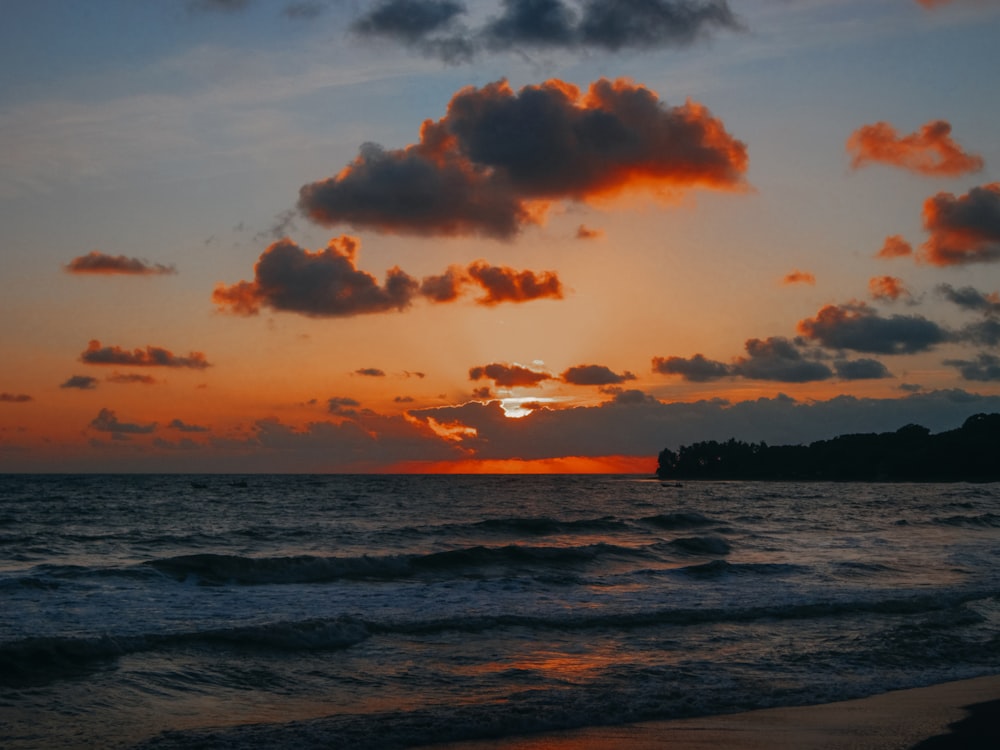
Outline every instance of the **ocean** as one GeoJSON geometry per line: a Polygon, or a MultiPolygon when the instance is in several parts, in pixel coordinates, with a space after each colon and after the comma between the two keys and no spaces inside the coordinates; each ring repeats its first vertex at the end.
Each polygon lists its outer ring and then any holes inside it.
{"type": "Polygon", "coordinates": [[[1000,672],[1000,484],[909,484],[704,482],[668,483],[637,476],[348,476],[0,475],[0,747],[10,750],[45,748],[404,748],[455,740],[504,737],[545,730],[722,713],[762,707],[816,703],[1000,672]]]}

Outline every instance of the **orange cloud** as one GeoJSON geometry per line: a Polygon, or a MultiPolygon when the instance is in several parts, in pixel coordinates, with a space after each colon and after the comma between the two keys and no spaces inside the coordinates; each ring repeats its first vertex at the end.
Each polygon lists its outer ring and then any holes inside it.
{"type": "Polygon", "coordinates": [[[939,266],[947,266],[1000,260],[1000,181],[969,189],[969,193],[957,197],[950,193],[941,192],[925,201],[923,209],[924,228],[930,233],[930,238],[923,244],[920,260],[939,266]]]}
{"type": "Polygon", "coordinates": [[[87,348],[80,356],[81,361],[90,364],[136,366],[157,366],[179,368],[204,369],[210,366],[202,352],[190,352],[187,357],[178,356],[166,349],[160,347],[148,346],[144,349],[127,350],[117,346],[102,347],[99,341],[91,339],[87,348]]]}
{"type": "Polygon", "coordinates": [[[537,86],[527,86],[515,93],[504,79],[480,88],[468,87],[454,94],[444,118],[423,123],[419,143],[394,151],[367,143],[353,162],[331,178],[301,187],[299,209],[322,225],[348,224],[383,232],[448,236],[477,234],[509,239],[525,226],[541,223],[548,202],[563,200],[585,201],[634,189],[668,194],[696,187],[731,189],[743,187],[748,160],[745,143],[735,140],[704,106],[692,101],[671,108],[663,105],[654,91],[630,81],[599,79],[583,94],[571,84],[553,78],[537,86]]]}
{"type": "Polygon", "coordinates": [[[786,275],[782,280],[782,284],[788,285],[792,284],[801,283],[812,285],[815,285],[816,281],[815,277],[812,273],[795,270],[786,275]]]}
{"type": "Polygon", "coordinates": [[[158,383],[155,378],[149,375],[134,373],[114,373],[106,378],[107,381],[118,384],[131,384],[136,383],[149,385],[158,383]]]}
{"type": "Polygon", "coordinates": [[[593,239],[598,239],[604,237],[604,231],[600,229],[595,229],[589,228],[582,224],[578,226],[575,237],[578,239],[586,240],[593,239]]]}
{"type": "Polygon", "coordinates": [[[908,296],[909,293],[900,278],[889,276],[872,277],[869,282],[869,287],[872,297],[876,299],[882,299],[895,300],[902,296],[908,296]]]}
{"type": "Polygon", "coordinates": [[[384,285],[380,286],[374,276],[357,268],[355,263],[360,244],[357,238],[345,235],[330,239],[326,250],[311,252],[286,238],[272,244],[261,255],[254,269],[254,282],[242,281],[230,286],[218,284],[213,292],[213,300],[221,311],[244,315],[256,315],[263,307],[315,317],[343,317],[405,309],[420,295],[436,303],[454,302],[468,285],[476,285],[486,292],[476,302],[488,306],[507,302],[524,302],[546,297],[562,299],[562,286],[556,273],[549,271],[538,273],[490,265],[483,261],[472,263],[465,269],[454,265],[441,275],[426,277],[420,283],[396,266],[387,272],[384,285]]]}
{"type": "Polygon", "coordinates": [[[956,176],[981,170],[985,164],[980,156],[966,153],[950,138],[951,126],[947,121],[937,120],[925,124],[916,132],[901,137],[889,123],[881,122],[863,126],[853,133],[847,141],[847,151],[853,152],[852,167],[857,168],[871,162],[877,162],[911,170],[920,174],[936,176],[956,176]]]}
{"type": "Polygon", "coordinates": [[[543,381],[554,379],[549,373],[536,371],[517,365],[509,365],[497,363],[492,363],[487,365],[470,368],[469,375],[471,380],[489,379],[493,380],[496,386],[504,387],[527,386],[533,386],[543,381]]]}
{"type": "Polygon", "coordinates": [[[900,235],[893,235],[886,238],[882,247],[875,257],[881,259],[889,259],[908,256],[913,254],[912,246],[900,235]]]}
{"type": "Polygon", "coordinates": [[[161,275],[176,274],[176,269],[172,266],[167,266],[160,264],[150,264],[146,261],[135,258],[130,258],[123,255],[115,256],[106,255],[97,251],[92,251],[86,255],[75,258],[64,267],[67,272],[78,274],[98,274],[111,275],[115,274],[132,275],[161,275]]]}

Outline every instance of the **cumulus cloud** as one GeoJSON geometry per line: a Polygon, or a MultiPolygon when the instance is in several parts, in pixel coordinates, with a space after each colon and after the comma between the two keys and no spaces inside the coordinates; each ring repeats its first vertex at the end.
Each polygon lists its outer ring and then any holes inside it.
{"type": "Polygon", "coordinates": [[[869,289],[872,297],[877,300],[889,300],[894,301],[902,297],[909,296],[909,293],[901,279],[890,276],[873,277],[869,281],[869,289]]]}
{"type": "Polygon", "coordinates": [[[889,123],[881,122],[862,126],[850,136],[847,142],[847,150],[853,154],[852,167],[858,168],[870,163],[881,163],[910,170],[923,175],[953,177],[982,170],[984,163],[979,155],[966,153],[951,137],[951,125],[945,120],[936,120],[923,125],[919,131],[901,137],[889,123]]]}
{"type": "Polygon", "coordinates": [[[386,373],[382,369],[371,367],[361,368],[354,371],[356,375],[371,377],[385,377],[386,373]]]}
{"type": "Polygon", "coordinates": [[[745,341],[747,356],[738,358],[730,368],[732,373],[748,379],[798,383],[827,379],[832,376],[832,371],[824,363],[807,359],[793,342],[783,337],[770,337],[763,340],[755,338],[745,341]]]}
{"type": "Polygon", "coordinates": [[[552,375],[548,373],[534,370],[515,364],[511,365],[498,363],[492,363],[487,365],[474,367],[469,370],[469,378],[473,380],[488,379],[493,380],[495,385],[501,387],[534,386],[544,381],[554,379],[552,375]]]}
{"type": "Polygon", "coordinates": [[[654,372],[671,375],[680,375],[684,380],[692,382],[709,382],[732,374],[729,366],[725,363],[705,358],[703,354],[699,353],[690,358],[684,358],[676,356],[653,358],[652,363],[654,372]]]}
{"type": "Polygon", "coordinates": [[[937,286],[936,290],[947,299],[961,308],[968,310],[982,312],[988,315],[1000,315],[1000,292],[984,293],[971,286],[967,286],[957,289],[946,283],[937,286]]]}
{"type": "Polygon", "coordinates": [[[875,257],[882,259],[890,259],[909,256],[913,255],[913,248],[901,235],[893,235],[886,238],[882,247],[875,257]]]}
{"type": "Polygon", "coordinates": [[[861,302],[843,305],[828,305],[822,308],[814,318],[801,320],[798,324],[798,331],[804,336],[832,349],[844,349],[870,353],[893,354],[909,354],[928,350],[950,338],[948,332],[937,324],[919,315],[882,317],[872,308],[861,302]]]}
{"type": "Polygon", "coordinates": [[[839,360],[834,362],[834,366],[837,376],[843,380],[856,380],[889,378],[893,376],[882,362],[868,358],[861,358],[856,360],[839,360]]]}
{"type": "Polygon", "coordinates": [[[466,10],[464,3],[448,0],[383,0],[355,22],[353,29],[360,34],[389,38],[429,55],[454,63],[469,60],[482,49],[597,50],[613,52],[625,49],[643,49],[685,46],[717,30],[742,28],[724,0],[581,0],[575,3],[564,0],[502,0],[500,14],[489,19],[480,27],[470,29],[456,21],[466,10]]]}
{"type": "Polygon", "coordinates": [[[73,375],[60,385],[60,388],[69,389],[91,390],[97,388],[98,379],[90,376],[78,375],[73,375]]]}
{"type": "Polygon", "coordinates": [[[637,378],[629,371],[619,374],[602,365],[577,365],[569,368],[560,375],[560,379],[567,384],[591,386],[600,386],[617,385],[637,378]]]}
{"type": "Polygon", "coordinates": [[[931,234],[922,247],[921,259],[936,266],[947,266],[1000,260],[1000,182],[971,188],[968,193],[957,197],[950,193],[941,192],[925,201],[923,209],[924,228],[931,234]]]}
{"type": "Polygon", "coordinates": [[[391,151],[374,144],[365,144],[353,162],[331,178],[302,186],[298,207],[315,222],[329,226],[344,224],[390,233],[445,236],[478,235],[508,239],[528,225],[541,223],[548,203],[564,200],[584,201],[637,189],[668,197],[694,187],[742,189],[748,160],[745,144],[732,138],[704,106],[691,101],[669,108],[650,89],[624,80],[597,80],[585,94],[571,84],[555,79],[515,92],[504,79],[481,88],[467,87],[453,96],[445,118],[423,123],[419,144],[391,151]]]}
{"type": "Polygon", "coordinates": [[[209,432],[210,428],[201,425],[193,424],[188,424],[179,419],[173,419],[167,426],[171,429],[186,433],[202,433],[209,432]]]}
{"type": "Polygon", "coordinates": [[[115,412],[106,408],[102,408],[97,416],[90,423],[90,427],[98,431],[109,433],[113,439],[125,440],[131,434],[149,434],[156,430],[156,423],[142,424],[122,422],[118,420],[115,412]]]}
{"type": "Polygon", "coordinates": [[[113,256],[96,251],[92,251],[86,255],[75,258],[64,267],[66,271],[74,274],[123,275],[167,275],[176,273],[176,269],[172,266],[153,264],[141,259],[127,257],[123,255],[113,256]]]}
{"type": "Polygon", "coordinates": [[[954,359],[944,360],[943,364],[957,368],[963,379],[971,381],[990,382],[1000,382],[1000,357],[986,353],[980,353],[976,360],[960,360],[954,359]]]}
{"type": "Polygon", "coordinates": [[[0,403],[25,403],[33,401],[33,397],[27,394],[16,394],[5,392],[0,392],[0,403]]]}
{"type": "Polygon", "coordinates": [[[468,287],[477,287],[485,293],[475,300],[480,304],[490,306],[506,302],[524,302],[542,298],[562,298],[562,286],[556,272],[521,271],[477,261],[464,268],[453,266],[442,275],[425,277],[420,283],[397,267],[388,270],[384,284],[380,285],[374,276],[355,267],[360,240],[344,235],[331,239],[326,249],[315,253],[300,247],[287,238],[274,243],[264,251],[256,264],[254,281],[243,281],[230,286],[218,284],[213,293],[213,300],[222,311],[243,315],[255,315],[264,307],[316,317],[341,317],[406,309],[420,296],[437,303],[452,302],[468,287]]]}
{"type": "Polygon", "coordinates": [[[343,416],[356,416],[357,410],[361,406],[360,402],[353,398],[347,397],[332,397],[327,400],[327,411],[332,414],[343,416]]]}
{"type": "Polygon", "coordinates": [[[80,356],[81,361],[89,364],[133,366],[156,366],[176,368],[204,369],[210,366],[202,352],[191,352],[185,357],[176,355],[164,348],[152,346],[130,351],[117,346],[102,346],[99,340],[91,340],[87,348],[80,356]]]}
{"type": "Polygon", "coordinates": [[[787,285],[801,283],[811,285],[815,285],[816,281],[815,277],[812,273],[801,271],[796,269],[784,276],[781,283],[787,285]]]}

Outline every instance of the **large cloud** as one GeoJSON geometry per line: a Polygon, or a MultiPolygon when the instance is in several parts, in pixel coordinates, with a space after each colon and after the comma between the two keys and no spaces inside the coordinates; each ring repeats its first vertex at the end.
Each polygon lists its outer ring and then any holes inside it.
{"type": "Polygon", "coordinates": [[[689,358],[685,358],[677,356],[661,357],[654,357],[652,361],[653,370],[658,373],[670,375],[680,375],[685,380],[692,382],[708,382],[732,375],[730,366],[725,363],[708,359],[699,353],[689,358]]]}
{"type": "Polygon", "coordinates": [[[985,382],[1000,382],[1000,357],[986,353],[980,353],[976,360],[944,360],[943,364],[956,367],[965,380],[985,382]]]}
{"type": "Polygon", "coordinates": [[[763,340],[755,338],[745,341],[747,356],[738,358],[731,367],[732,373],[748,379],[795,383],[808,382],[827,379],[832,376],[832,371],[823,363],[805,358],[795,344],[784,337],[770,337],[763,340]]]}
{"type": "Polygon", "coordinates": [[[832,349],[844,349],[862,352],[888,354],[905,354],[926,351],[949,339],[949,333],[937,324],[919,315],[882,317],[872,308],[862,303],[842,305],[828,305],[822,308],[814,318],[801,320],[798,324],[798,330],[804,336],[832,349]]]}
{"type": "Polygon", "coordinates": [[[982,312],[988,315],[1000,315],[1000,292],[984,293],[971,286],[967,286],[957,289],[948,284],[940,284],[935,289],[950,301],[963,309],[982,312]]]}
{"type": "Polygon", "coordinates": [[[562,200],[582,201],[634,189],[669,195],[692,187],[741,188],[747,165],[746,145],[732,138],[704,106],[690,101],[674,108],[662,104],[652,90],[626,81],[597,80],[585,95],[570,84],[555,79],[514,92],[506,81],[462,89],[451,99],[446,117],[423,124],[419,143],[394,151],[370,143],[363,146],[357,158],[336,176],[301,187],[299,206],[312,220],[325,225],[347,224],[383,232],[431,235],[472,235],[512,238],[523,226],[540,222],[548,202],[562,200]]]}
{"type": "Polygon", "coordinates": [[[111,275],[115,274],[130,275],[161,275],[176,274],[176,268],[160,264],[152,264],[140,259],[127,257],[123,255],[111,256],[94,250],[87,254],[73,259],[65,268],[68,272],[76,274],[94,274],[111,275]]]}
{"type": "Polygon", "coordinates": [[[263,252],[255,266],[255,279],[228,286],[219,283],[213,292],[213,300],[221,310],[243,315],[255,315],[264,307],[279,311],[293,312],[313,317],[341,317],[406,309],[419,296],[438,303],[455,301],[468,285],[484,291],[476,302],[489,306],[507,302],[525,302],[542,298],[562,299],[562,285],[556,273],[523,271],[477,261],[464,268],[454,266],[442,275],[426,277],[420,283],[397,267],[388,270],[383,286],[370,274],[355,266],[360,243],[358,239],[344,235],[331,239],[326,249],[315,252],[302,248],[287,238],[274,243],[263,252]]]}
{"type": "Polygon", "coordinates": [[[586,364],[573,366],[564,371],[560,377],[564,383],[576,385],[599,386],[618,385],[637,378],[634,374],[628,371],[620,374],[603,365],[586,364]]]}
{"type": "Polygon", "coordinates": [[[923,209],[924,225],[931,237],[923,245],[921,259],[938,266],[947,266],[1000,260],[1000,182],[971,188],[967,194],[956,197],[950,193],[942,192],[926,200],[923,209]]]}
{"type": "Polygon", "coordinates": [[[467,61],[484,48],[496,50],[525,49],[619,50],[685,46],[718,29],[736,30],[742,28],[724,0],[584,0],[577,2],[562,0],[502,0],[502,13],[489,19],[479,28],[467,28],[457,22],[466,9],[465,4],[454,0],[383,0],[354,23],[353,30],[360,34],[392,39],[426,54],[452,62],[467,61]]]}
{"type": "Polygon", "coordinates": [[[951,137],[951,126],[946,120],[936,120],[923,125],[919,131],[901,137],[889,123],[881,122],[863,126],[853,133],[847,141],[847,150],[853,154],[852,166],[857,168],[873,162],[887,164],[931,176],[957,176],[981,170],[984,164],[983,159],[978,155],[966,153],[951,137]]]}
{"type": "Polygon", "coordinates": [[[203,369],[210,366],[202,352],[190,352],[186,357],[176,355],[164,348],[151,346],[130,351],[117,346],[102,346],[98,340],[91,340],[87,348],[80,356],[81,361],[89,364],[135,366],[156,366],[178,368],[203,369]]]}

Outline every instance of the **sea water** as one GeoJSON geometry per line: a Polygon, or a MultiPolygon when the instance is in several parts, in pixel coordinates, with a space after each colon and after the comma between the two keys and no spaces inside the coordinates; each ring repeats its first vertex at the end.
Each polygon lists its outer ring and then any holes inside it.
{"type": "Polygon", "coordinates": [[[0,746],[10,749],[78,747],[211,748],[402,748],[453,740],[502,737],[545,730],[830,701],[1000,671],[1000,485],[694,482],[678,484],[625,476],[89,476],[0,476],[0,746]]]}

